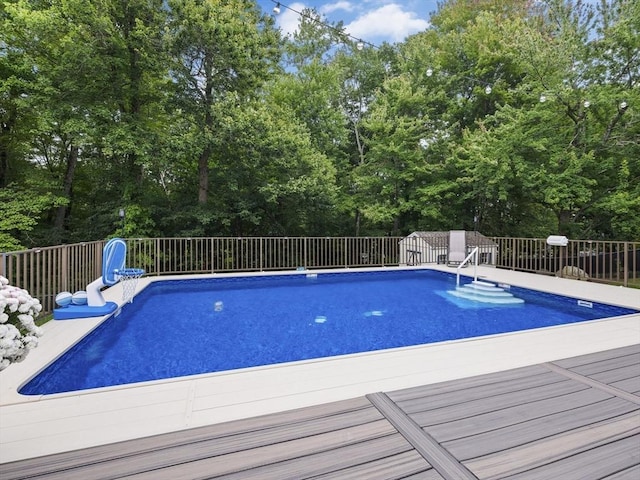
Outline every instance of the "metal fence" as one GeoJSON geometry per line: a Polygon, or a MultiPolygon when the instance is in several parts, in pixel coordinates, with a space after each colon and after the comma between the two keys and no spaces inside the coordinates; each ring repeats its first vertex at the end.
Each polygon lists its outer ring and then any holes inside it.
{"type": "MultiPolygon", "coordinates": [[[[148,275],[285,270],[303,268],[345,268],[426,264],[446,261],[447,235],[428,240],[418,237],[331,237],[169,238],[128,239],[127,266],[144,268],[148,275]]],[[[507,238],[487,238],[482,247],[481,262],[501,268],[601,281],[640,286],[640,242],[570,241],[568,247],[553,247],[546,244],[545,239],[507,238]]],[[[0,275],[7,277],[11,284],[24,288],[41,301],[46,312],[53,311],[55,296],[58,292],[84,290],[88,284],[101,275],[103,241],[97,241],[27,250],[0,254],[0,275]]]]}
{"type": "Polygon", "coordinates": [[[589,240],[570,240],[566,247],[547,245],[546,239],[510,238],[492,238],[498,245],[498,258],[495,266],[516,270],[618,284],[625,286],[635,286],[640,287],[640,242],[597,241],[589,240]]]}

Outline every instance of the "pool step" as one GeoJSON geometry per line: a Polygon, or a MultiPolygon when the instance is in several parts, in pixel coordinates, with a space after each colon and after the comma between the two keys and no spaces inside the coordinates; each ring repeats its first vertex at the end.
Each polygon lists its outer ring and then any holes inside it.
{"type": "Polygon", "coordinates": [[[513,296],[510,292],[505,291],[504,288],[498,287],[492,283],[481,281],[475,281],[458,287],[455,290],[447,292],[454,296],[474,301],[496,304],[519,304],[524,303],[524,300],[513,296]]]}

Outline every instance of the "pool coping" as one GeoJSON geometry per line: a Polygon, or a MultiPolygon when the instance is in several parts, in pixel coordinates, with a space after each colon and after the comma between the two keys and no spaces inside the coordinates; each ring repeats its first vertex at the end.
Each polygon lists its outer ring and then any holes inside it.
{"type": "MultiPolygon", "coordinates": [[[[0,463],[216,423],[359,396],[378,391],[387,391],[498,371],[640,343],[640,314],[492,336],[337,357],[151,382],[130,386],[124,386],[45,396],[23,396],[16,393],[19,387],[107,317],[47,322],[41,346],[32,352],[22,364],[14,365],[0,373],[0,463]]],[[[478,276],[499,282],[582,299],[640,309],[640,290],[478,266],[478,276]]],[[[140,282],[138,289],[157,279],[203,278],[203,275],[146,278],[140,282]]],[[[107,300],[116,300],[122,295],[117,285],[104,293],[107,300]]],[[[279,275],[302,274],[309,272],[261,272],[256,275],[279,275]]],[[[420,266],[436,270],[455,273],[455,269],[442,266],[420,266]]],[[[339,270],[313,270],[312,273],[335,273],[339,270]]],[[[473,275],[473,268],[467,268],[461,273],[465,276],[473,275]]],[[[236,274],[213,274],[214,277],[248,275],[236,274]]],[[[351,271],[376,271],[380,268],[350,270],[351,271]]]]}

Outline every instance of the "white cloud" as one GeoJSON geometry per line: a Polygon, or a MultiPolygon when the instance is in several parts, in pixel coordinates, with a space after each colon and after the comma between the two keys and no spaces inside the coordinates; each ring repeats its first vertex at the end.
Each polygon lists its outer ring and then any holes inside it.
{"type": "Polygon", "coordinates": [[[345,30],[354,37],[375,43],[381,41],[400,42],[410,35],[424,30],[429,27],[429,21],[419,18],[415,12],[410,10],[411,1],[403,6],[390,0],[362,0],[358,3],[345,0],[337,0],[330,3],[323,3],[313,0],[288,4],[290,9],[281,6],[281,12],[277,17],[277,24],[284,35],[291,35],[298,30],[300,18],[293,10],[301,12],[307,8],[315,7],[323,16],[332,14],[333,21],[343,13],[347,17],[353,18],[356,11],[360,12],[356,18],[345,25],[345,30]],[[387,3],[380,7],[380,2],[387,3]],[[375,3],[378,7],[372,7],[375,3]]]}
{"type": "Polygon", "coordinates": [[[355,20],[346,25],[346,31],[353,36],[359,38],[367,39],[384,37],[392,42],[399,42],[404,40],[407,36],[424,30],[429,27],[429,22],[424,19],[417,18],[414,12],[403,11],[400,5],[392,3],[369,12],[359,17],[355,20]]]}
{"type": "Polygon", "coordinates": [[[345,1],[340,1],[333,3],[325,4],[320,7],[320,13],[327,15],[336,11],[343,11],[350,12],[354,11],[355,7],[351,2],[345,1]]]}
{"type": "Polygon", "coordinates": [[[298,30],[299,24],[299,15],[291,10],[301,12],[307,7],[302,3],[296,2],[288,5],[291,9],[281,7],[281,11],[277,18],[277,24],[284,35],[291,35],[298,30]]]}

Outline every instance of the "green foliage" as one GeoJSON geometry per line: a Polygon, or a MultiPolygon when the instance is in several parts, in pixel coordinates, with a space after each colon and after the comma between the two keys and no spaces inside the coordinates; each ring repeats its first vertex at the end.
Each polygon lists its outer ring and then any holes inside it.
{"type": "Polygon", "coordinates": [[[233,235],[360,235],[403,234],[415,230],[477,229],[488,235],[542,236],[562,232],[572,238],[640,239],[640,88],[640,1],[610,0],[605,2],[465,0],[445,0],[433,16],[432,27],[397,44],[357,50],[338,23],[327,28],[318,13],[310,10],[294,37],[281,38],[273,19],[249,0],[54,0],[46,1],[14,0],[0,3],[0,188],[0,243],[3,249],[114,236],[233,235]],[[117,213],[125,209],[124,223],[117,213]]]}
{"type": "Polygon", "coordinates": [[[6,252],[20,250],[35,245],[30,240],[30,235],[37,226],[40,219],[48,209],[65,204],[66,200],[49,192],[38,191],[35,187],[28,189],[12,184],[0,190],[0,251],[6,252]]]}
{"type": "Polygon", "coordinates": [[[226,113],[218,117],[220,141],[216,149],[215,190],[225,192],[214,200],[220,220],[230,228],[234,235],[256,234],[258,228],[272,235],[297,234],[317,229],[316,222],[320,222],[328,214],[327,207],[332,204],[335,193],[335,169],[328,159],[313,148],[310,137],[303,127],[289,121],[291,113],[288,109],[253,101],[242,109],[223,109],[226,113]]]}

